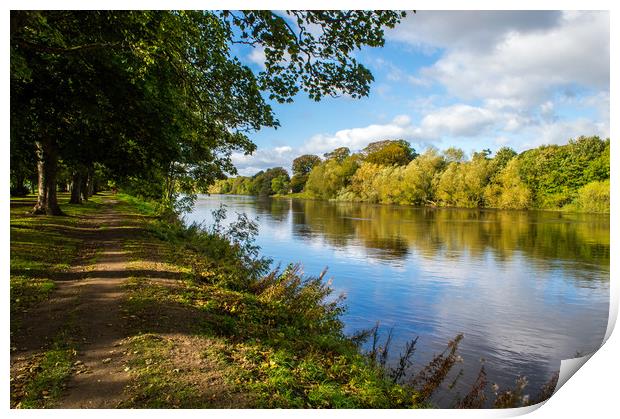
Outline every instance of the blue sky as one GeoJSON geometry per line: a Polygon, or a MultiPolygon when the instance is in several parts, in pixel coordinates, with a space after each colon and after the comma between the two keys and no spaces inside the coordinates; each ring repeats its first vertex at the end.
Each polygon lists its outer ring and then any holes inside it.
{"type": "MultiPolygon", "coordinates": [[[[357,58],[372,71],[375,78],[370,95],[364,99],[328,98],[316,103],[299,94],[293,104],[272,104],[282,126],[276,130],[267,128],[249,135],[259,148],[251,157],[233,153],[233,160],[242,175],[251,175],[262,169],[279,165],[289,169],[293,158],[308,153],[320,155],[337,147],[346,146],[355,152],[373,141],[392,138],[406,138],[419,152],[432,145],[440,149],[455,146],[469,152],[489,148],[493,151],[505,145],[518,151],[550,143],[562,144],[581,135],[609,136],[609,43],[609,12],[515,11],[419,11],[407,17],[396,29],[386,31],[386,42],[384,48],[366,48],[355,53],[357,58]]],[[[240,58],[258,72],[262,67],[263,54],[260,49],[240,51],[240,58]]]]}

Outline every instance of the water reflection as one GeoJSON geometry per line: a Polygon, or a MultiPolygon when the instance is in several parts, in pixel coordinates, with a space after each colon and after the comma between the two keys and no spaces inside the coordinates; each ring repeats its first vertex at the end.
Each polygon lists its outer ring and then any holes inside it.
{"type": "Polygon", "coordinates": [[[270,200],[257,206],[258,212],[282,220],[291,210],[293,218],[294,233],[301,236],[316,233],[323,235],[329,243],[338,246],[357,241],[369,249],[393,250],[368,255],[379,258],[406,257],[410,248],[432,258],[443,252],[448,258],[466,250],[474,257],[480,257],[490,248],[500,260],[508,260],[517,251],[523,251],[535,257],[546,259],[568,258],[596,264],[609,264],[609,216],[545,212],[497,211],[491,210],[451,210],[343,203],[332,203],[319,201],[283,200],[270,200]]]}
{"type": "Polygon", "coordinates": [[[560,360],[597,349],[605,332],[609,300],[609,215],[509,211],[432,209],[393,206],[228,196],[200,197],[188,221],[209,221],[211,210],[224,203],[234,212],[242,212],[259,219],[260,233],[257,241],[266,255],[273,258],[275,263],[301,262],[308,274],[317,274],[327,266],[336,291],[346,294],[348,310],[344,318],[347,332],[370,327],[378,320],[393,328],[395,355],[407,339],[420,334],[416,361],[418,366],[425,363],[458,333],[465,333],[462,348],[464,377],[453,392],[439,394],[439,403],[450,404],[455,392],[463,392],[476,375],[481,357],[485,359],[489,379],[508,386],[519,373],[527,376],[533,389],[542,384],[559,365],[560,360]]]}

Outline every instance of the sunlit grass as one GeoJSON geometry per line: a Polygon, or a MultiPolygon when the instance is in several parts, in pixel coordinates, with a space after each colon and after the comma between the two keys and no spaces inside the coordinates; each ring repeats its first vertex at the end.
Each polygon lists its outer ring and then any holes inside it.
{"type": "MultiPolygon", "coordinates": [[[[79,252],[84,240],[80,233],[93,227],[84,223],[84,219],[100,210],[102,197],[96,196],[81,205],[68,205],[68,194],[60,193],[59,202],[66,215],[61,217],[40,215],[35,216],[30,213],[36,200],[35,196],[11,198],[10,241],[10,305],[12,315],[23,311],[47,299],[55,287],[54,279],[70,269],[79,252]]],[[[10,320],[15,327],[14,315],[10,320]]]]}
{"type": "Polygon", "coordinates": [[[62,396],[66,381],[70,376],[72,372],[72,364],[74,357],[75,351],[67,348],[62,345],[57,345],[44,353],[40,362],[34,366],[35,373],[24,389],[24,396],[17,407],[24,408],[37,408],[50,407],[62,396]]]}

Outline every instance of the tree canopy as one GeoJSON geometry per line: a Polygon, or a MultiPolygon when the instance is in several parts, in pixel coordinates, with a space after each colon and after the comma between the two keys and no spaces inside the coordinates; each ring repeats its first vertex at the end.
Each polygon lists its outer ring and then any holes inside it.
{"type": "Polygon", "coordinates": [[[26,166],[28,159],[21,156],[37,154],[39,199],[34,211],[55,214],[60,211],[56,203],[56,185],[60,169],[66,166],[72,174],[93,173],[94,164],[100,165],[111,180],[131,186],[142,194],[160,198],[171,204],[180,192],[190,193],[207,186],[217,179],[236,172],[231,160],[232,152],[252,153],[256,147],[248,138],[248,132],[279,124],[266,98],[289,103],[297,93],[304,92],[313,100],[345,94],[355,97],[366,96],[373,79],[371,73],[350,54],[365,45],[374,47],[384,45],[384,28],[394,27],[405,14],[397,11],[292,11],[279,13],[260,11],[11,11],[11,158],[26,166]],[[266,54],[265,69],[255,73],[236,56],[239,46],[262,48],[266,54]]]}
{"type": "Polygon", "coordinates": [[[294,175],[305,175],[309,174],[313,167],[320,163],[321,159],[315,155],[303,155],[294,159],[292,163],[292,171],[294,175]]]}
{"type": "Polygon", "coordinates": [[[367,162],[380,165],[406,165],[417,156],[416,152],[406,140],[384,140],[382,141],[372,142],[362,150],[362,154],[367,162]]]}
{"type": "Polygon", "coordinates": [[[309,174],[315,166],[321,163],[320,157],[313,155],[303,155],[294,159],[292,163],[292,168],[293,176],[290,181],[290,187],[293,193],[301,192],[305,186],[309,174]]]}
{"type": "Polygon", "coordinates": [[[347,147],[339,147],[332,151],[324,154],[324,156],[326,160],[335,159],[339,161],[343,160],[351,155],[350,149],[347,147]]]}

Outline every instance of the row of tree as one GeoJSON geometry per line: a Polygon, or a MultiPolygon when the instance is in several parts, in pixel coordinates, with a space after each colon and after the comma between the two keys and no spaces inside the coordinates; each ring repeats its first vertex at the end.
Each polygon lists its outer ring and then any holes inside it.
{"type": "MultiPolygon", "coordinates": [[[[474,152],[468,160],[461,149],[450,148],[442,152],[432,147],[419,156],[405,140],[388,140],[372,143],[359,153],[351,154],[348,148],[340,148],[324,155],[324,159],[311,155],[300,156],[293,161],[292,173],[287,192],[302,193],[306,197],[347,201],[426,206],[444,206],[474,208],[486,207],[512,209],[557,209],[564,208],[592,212],[609,212],[610,141],[594,137],[580,137],[563,145],[546,145],[517,154],[513,149],[502,147],[492,156],[490,149],[474,152]]],[[[272,183],[271,188],[246,187],[275,169],[270,169],[255,176],[233,178],[217,182],[210,192],[260,195],[283,194],[286,183],[272,183]]],[[[289,180],[283,168],[276,169],[284,181],[289,180]]]]}
{"type": "MultiPolygon", "coordinates": [[[[246,133],[265,127],[279,126],[267,98],[281,103],[289,102],[301,91],[313,99],[346,94],[357,98],[368,94],[373,77],[350,53],[364,46],[378,47],[384,44],[384,28],[393,28],[405,14],[395,11],[239,11],[12,11],[10,22],[11,144],[11,192],[20,194],[37,184],[38,198],[34,213],[61,214],[56,195],[59,186],[69,184],[76,203],[93,192],[97,181],[109,181],[172,206],[180,194],[207,188],[214,180],[236,172],[230,157],[233,151],[251,153],[255,148],[246,133]],[[254,72],[237,57],[249,47],[263,49],[266,57],[263,71],[254,72]]],[[[261,184],[258,193],[264,193],[267,187],[261,184]]]]}

